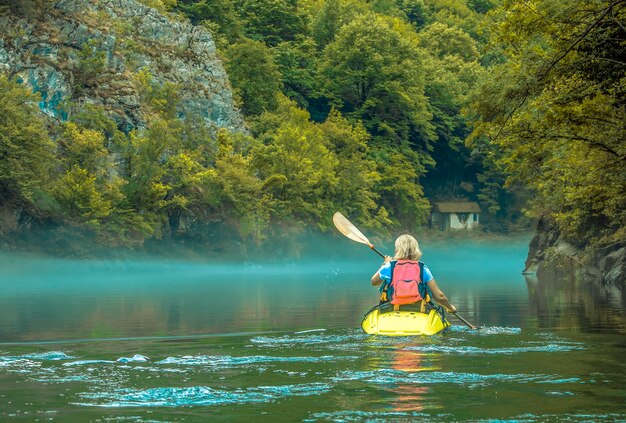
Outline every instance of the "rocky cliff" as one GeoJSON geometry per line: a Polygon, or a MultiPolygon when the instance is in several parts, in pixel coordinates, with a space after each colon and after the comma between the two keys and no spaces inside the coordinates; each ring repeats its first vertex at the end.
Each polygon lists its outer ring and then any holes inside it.
{"type": "Polygon", "coordinates": [[[28,16],[15,13],[15,7],[4,8],[0,17],[0,70],[27,84],[41,95],[40,109],[52,118],[63,120],[68,119],[68,103],[102,105],[124,132],[144,127],[145,119],[141,110],[139,94],[133,76],[140,70],[147,70],[157,82],[175,84],[180,101],[179,117],[190,115],[202,117],[209,127],[227,128],[236,131],[244,130],[243,119],[235,107],[227,76],[219,59],[210,33],[203,29],[164,15],[153,9],[133,0],[88,1],[84,0],[63,0],[50,2],[40,2],[36,12],[28,16]]]}
{"type": "Polygon", "coordinates": [[[557,225],[548,218],[542,217],[538,222],[535,237],[531,240],[526,265],[525,273],[536,273],[540,275],[547,272],[553,273],[561,271],[576,273],[582,278],[599,286],[618,289],[625,293],[626,283],[626,247],[618,245],[603,249],[590,251],[582,246],[578,246],[563,237],[557,225]]]}

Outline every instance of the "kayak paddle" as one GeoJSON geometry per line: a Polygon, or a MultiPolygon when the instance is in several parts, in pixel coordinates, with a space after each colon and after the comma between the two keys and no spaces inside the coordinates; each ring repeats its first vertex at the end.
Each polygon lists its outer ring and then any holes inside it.
{"type": "MultiPolygon", "coordinates": [[[[384,259],[386,257],[380,252],[374,246],[361,231],[357,228],[346,218],[339,212],[336,212],[333,216],[333,222],[338,230],[347,237],[352,240],[366,245],[384,259]]],[[[471,329],[475,330],[477,327],[468,322],[468,321],[456,312],[452,313],[453,314],[466,325],[471,329]]]]}
{"type": "Polygon", "coordinates": [[[338,230],[347,237],[352,240],[366,245],[384,259],[385,257],[381,252],[377,250],[374,246],[353,224],[339,212],[336,212],[333,217],[333,221],[338,230]]]}

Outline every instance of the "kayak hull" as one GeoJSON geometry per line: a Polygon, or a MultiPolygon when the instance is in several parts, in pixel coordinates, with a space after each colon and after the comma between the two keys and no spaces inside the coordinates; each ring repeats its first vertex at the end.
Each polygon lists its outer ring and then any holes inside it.
{"type": "Polygon", "coordinates": [[[449,322],[441,317],[435,310],[431,310],[427,313],[422,313],[418,311],[390,311],[381,313],[379,309],[375,308],[365,315],[361,325],[365,333],[389,336],[433,335],[442,331],[451,325],[449,322]]]}

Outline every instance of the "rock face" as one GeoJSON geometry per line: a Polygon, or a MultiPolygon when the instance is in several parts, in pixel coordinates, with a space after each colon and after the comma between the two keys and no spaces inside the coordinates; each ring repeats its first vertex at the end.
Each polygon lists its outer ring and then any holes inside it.
{"type": "Polygon", "coordinates": [[[537,222],[536,234],[530,242],[528,255],[526,260],[524,273],[529,273],[536,272],[540,263],[546,259],[546,253],[550,247],[554,246],[558,240],[560,235],[560,232],[554,223],[543,217],[537,222]]]}
{"type": "Polygon", "coordinates": [[[0,17],[0,70],[31,86],[33,90],[41,95],[40,109],[49,116],[63,121],[68,118],[67,102],[102,105],[114,119],[122,130],[127,131],[146,126],[134,77],[142,69],[149,71],[156,83],[162,84],[168,82],[176,85],[181,100],[177,111],[180,117],[188,116],[201,117],[211,127],[225,128],[235,131],[245,131],[243,119],[235,107],[227,76],[216,54],[215,45],[209,32],[186,22],[173,20],[134,0],[89,1],[85,0],[62,0],[53,2],[46,2],[37,18],[25,18],[5,12],[0,17]]]}
{"type": "Polygon", "coordinates": [[[538,221],[535,237],[531,240],[524,273],[535,273],[540,274],[548,270],[552,271],[557,268],[571,272],[575,271],[583,275],[583,277],[606,287],[614,287],[623,291],[626,286],[626,248],[617,246],[611,249],[597,251],[592,253],[576,247],[563,238],[556,224],[548,219],[542,218],[538,221]],[[584,263],[579,259],[580,255],[586,257],[584,263]]]}
{"type": "Polygon", "coordinates": [[[603,280],[607,285],[611,285],[624,287],[626,284],[626,247],[612,252],[602,258],[599,263],[600,270],[603,275],[603,280]]]}

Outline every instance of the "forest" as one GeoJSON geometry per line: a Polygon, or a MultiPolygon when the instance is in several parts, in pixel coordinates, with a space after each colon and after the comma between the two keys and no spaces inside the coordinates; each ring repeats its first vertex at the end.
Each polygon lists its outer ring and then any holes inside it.
{"type": "MultiPolygon", "coordinates": [[[[140,97],[146,127],[125,132],[99,106],[79,107],[68,102],[66,121],[53,122],[38,110],[38,96],[8,75],[0,76],[0,201],[19,206],[29,224],[69,226],[93,234],[101,245],[140,246],[147,240],[182,239],[203,242],[217,237],[258,244],[300,227],[329,231],[332,213],[339,210],[365,229],[380,231],[414,230],[427,224],[433,201],[465,198],[479,203],[484,213],[484,229],[507,232],[541,217],[550,219],[571,242],[593,249],[626,242],[626,72],[626,1],[614,0],[177,0],[144,0],[173,20],[186,20],[211,32],[248,130],[243,132],[213,130],[178,112],[179,86],[156,81],[150,69],[140,68],[130,76],[140,97]]],[[[76,80],[87,81],[107,66],[107,58],[93,45],[85,44],[77,61],[76,80]]],[[[34,0],[5,5],[2,13],[41,14],[47,3],[34,0]]]]}

